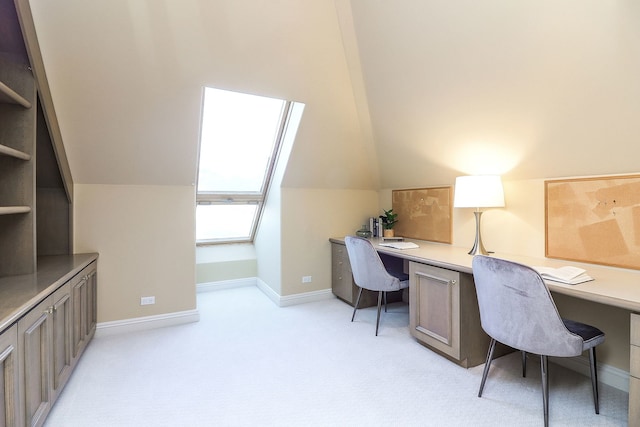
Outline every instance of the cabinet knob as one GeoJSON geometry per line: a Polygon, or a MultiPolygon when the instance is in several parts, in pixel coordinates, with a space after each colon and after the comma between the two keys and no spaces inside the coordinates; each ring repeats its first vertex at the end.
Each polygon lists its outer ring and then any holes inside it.
{"type": "Polygon", "coordinates": [[[456,283],[456,280],[452,280],[449,282],[453,285],[457,284],[456,283]]]}

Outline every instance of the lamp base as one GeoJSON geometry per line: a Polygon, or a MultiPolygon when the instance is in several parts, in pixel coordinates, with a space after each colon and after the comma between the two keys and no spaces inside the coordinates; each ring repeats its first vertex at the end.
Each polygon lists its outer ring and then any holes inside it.
{"type": "Polygon", "coordinates": [[[470,255],[475,255],[479,254],[484,255],[490,254],[485,248],[482,242],[481,233],[481,217],[482,211],[478,210],[474,211],[476,226],[476,232],[475,239],[472,249],[467,253],[470,255]]]}

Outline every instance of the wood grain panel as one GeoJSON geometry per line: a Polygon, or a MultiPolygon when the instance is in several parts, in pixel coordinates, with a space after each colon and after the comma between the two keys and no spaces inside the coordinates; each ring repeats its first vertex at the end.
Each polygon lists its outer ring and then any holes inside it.
{"type": "Polygon", "coordinates": [[[452,243],[452,186],[416,189],[392,190],[392,210],[398,214],[398,222],[394,228],[395,235],[410,238],[445,243],[452,243]]]}
{"type": "Polygon", "coordinates": [[[628,268],[640,269],[640,175],[615,176],[545,181],[545,222],[546,256],[556,258],[628,268]]]}

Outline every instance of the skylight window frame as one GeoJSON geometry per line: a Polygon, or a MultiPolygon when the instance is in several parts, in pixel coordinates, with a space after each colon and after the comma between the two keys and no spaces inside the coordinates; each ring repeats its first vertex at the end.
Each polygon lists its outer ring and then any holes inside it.
{"type": "MultiPolygon", "coordinates": [[[[196,239],[196,246],[231,243],[253,243],[262,216],[278,158],[292,110],[293,101],[283,100],[283,105],[281,111],[271,155],[268,161],[260,191],[198,191],[198,182],[196,182],[196,206],[201,205],[238,205],[255,204],[257,206],[248,237],[215,238],[211,239],[196,239]]],[[[196,181],[199,179],[200,159],[198,159],[196,181]]],[[[199,151],[201,148],[202,140],[199,144],[199,151]]]]}

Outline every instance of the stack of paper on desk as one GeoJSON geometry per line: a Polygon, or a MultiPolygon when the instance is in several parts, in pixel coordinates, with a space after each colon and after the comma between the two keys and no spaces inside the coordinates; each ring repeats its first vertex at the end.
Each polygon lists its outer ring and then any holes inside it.
{"type": "Polygon", "coordinates": [[[396,249],[409,249],[416,248],[420,247],[416,244],[412,242],[382,242],[384,243],[379,243],[379,246],[390,247],[396,249]]]}
{"type": "Polygon", "coordinates": [[[559,268],[543,267],[533,267],[541,276],[544,279],[573,285],[593,280],[586,272],[586,270],[572,266],[564,266],[559,268]]]}

